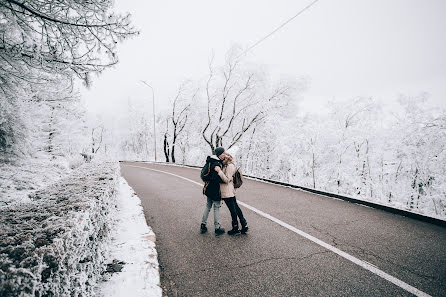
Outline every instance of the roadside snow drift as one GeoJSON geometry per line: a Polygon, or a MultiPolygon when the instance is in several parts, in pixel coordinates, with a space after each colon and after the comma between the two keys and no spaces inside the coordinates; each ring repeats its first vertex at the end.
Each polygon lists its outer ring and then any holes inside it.
{"type": "Polygon", "coordinates": [[[109,240],[111,212],[116,206],[116,193],[119,177],[119,168],[117,163],[88,163],[75,170],[71,175],[50,186],[31,195],[31,202],[0,209],[0,270],[0,296],[69,296],[76,297],[92,295],[94,287],[104,269],[104,255],[109,240]]]}
{"type": "Polygon", "coordinates": [[[119,262],[123,263],[122,270],[123,271],[105,274],[103,282],[101,282],[98,288],[98,295],[105,297],[122,297],[126,296],[137,297],[162,297],[162,291],[160,284],[159,268],[155,246],[156,237],[151,228],[147,225],[140,199],[121,176],[120,181],[119,194],[117,200],[117,208],[113,230],[111,233],[112,238],[107,263],[119,262]]]}

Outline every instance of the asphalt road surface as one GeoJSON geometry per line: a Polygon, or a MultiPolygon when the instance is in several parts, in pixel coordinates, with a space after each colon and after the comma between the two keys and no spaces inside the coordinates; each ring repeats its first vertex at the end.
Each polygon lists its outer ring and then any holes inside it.
{"type": "MultiPolygon", "coordinates": [[[[216,237],[213,231],[213,210],[208,219],[209,233],[200,234],[199,230],[201,218],[205,205],[205,199],[201,193],[199,171],[195,169],[154,164],[122,162],[120,172],[141,199],[147,222],[155,232],[163,292],[164,296],[415,296],[446,296],[446,228],[351,203],[281,186],[246,179],[236,195],[250,228],[248,234],[233,237],[226,234],[216,237]]],[[[219,222],[228,230],[231,226],[230,214],[226,206],[222,205],[219,222]]]]}

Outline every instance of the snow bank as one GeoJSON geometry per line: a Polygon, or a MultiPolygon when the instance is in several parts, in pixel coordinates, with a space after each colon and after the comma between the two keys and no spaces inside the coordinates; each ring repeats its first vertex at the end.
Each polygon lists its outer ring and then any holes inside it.
{"type": "Polygon", "coordinates": [[[98,295],[106,297],[115,297],[130,296],[135,297],[162,296],[162,291],[160,287],[160,279],[158,267],[157,253],[155,247],[156,238],[151,228],[147,226],[140,199],[134,192],[124,179],[121,176],[120,181],[119,194],[117,200],[117,210],[112,235],[111,247],[107,259],[107,263],[119,262],[124,263],[123,268],[121,272],[109,273],[105,274],[103,282],[99,284],[98,295]]]}
{"type": "Polygon", "coordinates": [[[0,290],[0,296],[91,296],[95,285],[104,269],[104,254],[110,231],[111,210],[116,207],[116,191],[118,184],[119,168],[117,163],[88,163],[80,167],[67,177],[42,190],[37,191],[30,196],[31,202],[1,208],[0,213],[0,290]]]}

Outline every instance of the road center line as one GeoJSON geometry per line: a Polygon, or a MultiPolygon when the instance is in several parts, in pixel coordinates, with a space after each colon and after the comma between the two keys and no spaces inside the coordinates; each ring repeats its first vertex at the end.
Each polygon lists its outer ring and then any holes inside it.
{"type": "MultiPolygon", "coordinates": [[[[325,248],[375,274],[386,280],[411,293],[417,296],[432,297],[426,293],[383,271],[379,269],[375,266],[357,258],[330,245],[321,240],[290,225],[264,212],[241,201],[237,200],[239,204],[266,218],[305,238],[325,248]]],[[[125,166],[139,168],[167,174],[190,182],[201,187],[203,186],[203,184],[184,177],[179,175],[164,171],[140,166],[121,164],[125,166]]]]}

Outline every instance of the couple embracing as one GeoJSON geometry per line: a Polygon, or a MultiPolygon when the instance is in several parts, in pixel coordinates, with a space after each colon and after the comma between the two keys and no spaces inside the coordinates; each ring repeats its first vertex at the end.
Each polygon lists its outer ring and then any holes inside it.
{"type": "Polygon", "coordinates": [[[225,229],[221,227],[219,220],[221,201],[222,199],[227,206],[230,212],[232,221],[232,229],[228,231],[228,235],[239,235],[240,233],[244,234],[248,231],[248,227],[242,211],[238,205],[235,197],[236,191],[234,187],[234,175],[237,169],[233,162],[233,156],[235,152],[227,151],[222,147],[218,147],[214,150],[215,154],[207,158],[207,164],[209,164],[208,173],[209,177],[203,190],[203,194],[205,194],[207,198],[207,203],[202,218],[201,228],[200,229],[201,233],[207,232],[207,221],[211,208],[214,207],[214,219],[215,235],[220,235],[225,233],[225,229]],[[241,229],[239,229],[239,219],[240,221],[241,229]]]}

